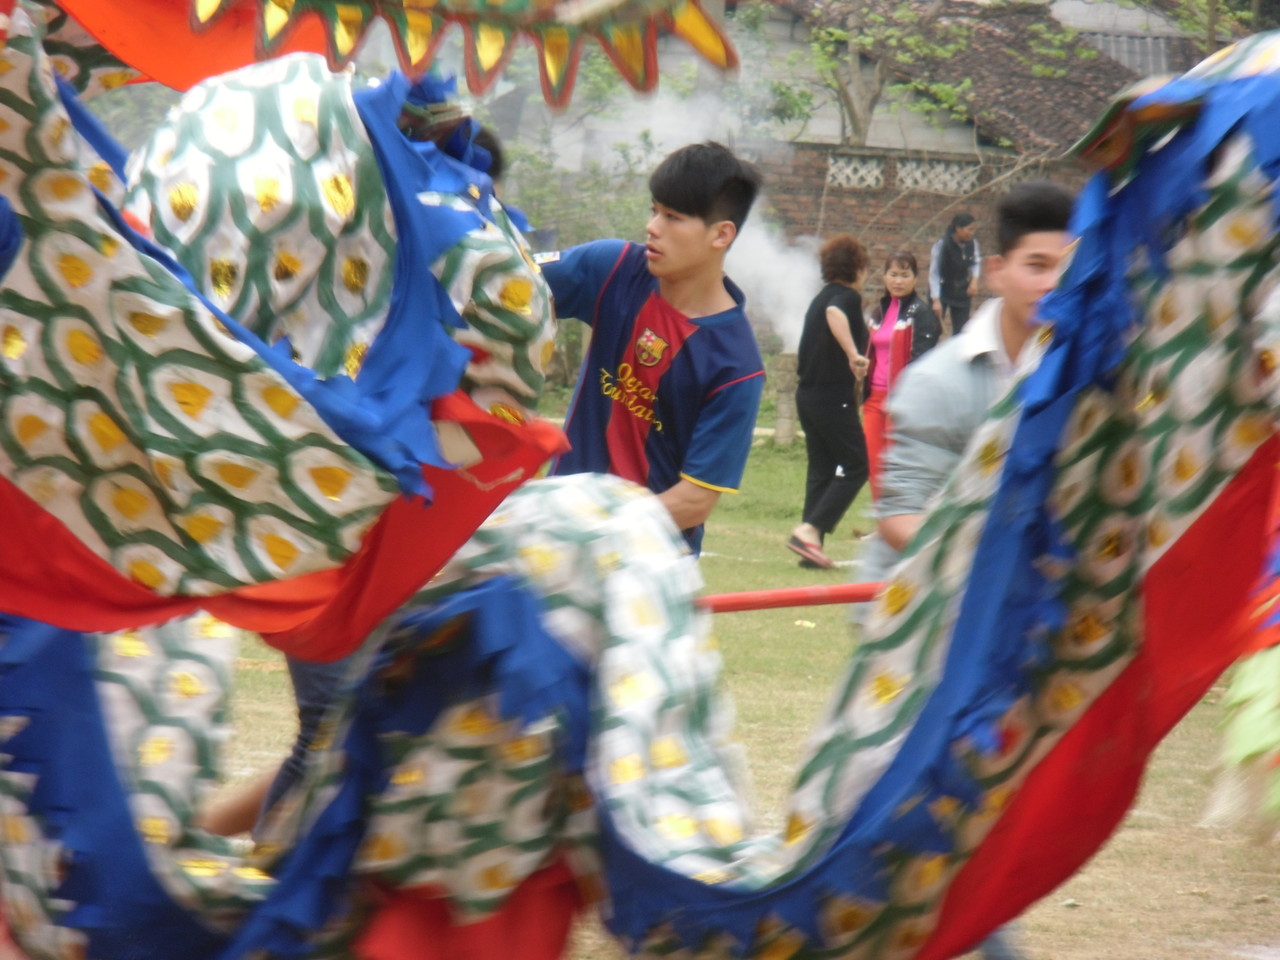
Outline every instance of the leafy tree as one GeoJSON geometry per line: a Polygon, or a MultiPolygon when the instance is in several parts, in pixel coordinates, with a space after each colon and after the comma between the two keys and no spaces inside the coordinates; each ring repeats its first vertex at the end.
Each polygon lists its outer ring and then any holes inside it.
{"type": "Polygon", "coordinates": [[[1159,9],[1168,16],[1189,36],[1195,38],[1204,53],[1211,53],[1223,44],[1224,38],[1246,34],[1253,29],[1265,29],[1265,26],[1251,27],[1269,14],[1274,24],[1278,10],[1275,2],[1264,4],[1259,0],[1179,0],[1159,9]]]}
{"type": "MultiPolygon", "coordinates": [[[[1076,32],[1054,21],[1044,0],[993,0],[983,3],[955,0],[778,0],[778,5],[802,17],[811,26],[811,64],[824,88],[833,96],[841,111],[845,143],[865,145],[876,109],[891,95],[915,110],[942,120],[982,123],[983,118],[972,103],[973,81],[940,78],[937,66],[970,47],[983,24],[1022,18],[1017,43],[1005,47],[1016,74],[1028,81],[1068,80],[1083,62],[1098,58],[1098,52],[1079,38],[1076,32]]],[[[996,139],[1001,146],[1016,146],[1005,139],[996,139]]],[[[1214,0],[1187,0],[1208,3],[1214,0]]]]}
{"type": "Polygon", "coordinates": [[[792,57],[788,58],[785,71],[771,76],[766,65],[777,62],[777,46],[768,33],[766,26],[774,5],[763,0],[747,0],[736,8],[734,15],[725,22],[725,30],[738,52],[741,62],[748,65],[733,82],[724,84],[721,89],[727,111],[733,115],[741,126],[752,130],[756,136],[774,136],[780,139],[798,139],[822,103],[819,93],[806,84],[795,80],[797,69],[804,67],[792,57]]]}

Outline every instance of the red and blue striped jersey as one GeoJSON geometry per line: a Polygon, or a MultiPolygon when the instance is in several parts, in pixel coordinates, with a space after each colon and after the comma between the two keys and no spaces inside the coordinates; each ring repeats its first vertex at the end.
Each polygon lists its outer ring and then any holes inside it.
{"type": "MultiPolygon", "coordinates": [[[[541,263],[560,317],[577,317],[592,326],[592,338],[565,426],[573,448],[554,464],[554,474],[596,472],[613,473],[661,493],[682,479],[716,490],[734,492],[740,483],[751,444],[764,378],[762,358],[743,309],[743,293],[726,277],[725,285],[736,305],[728,311],[700,318],[687,318],[660,297],[657,280],[649,272],[642,245],[620,241],[596,241],[552,256],[541,263]]],[[[701,541],[701,527],[685,533],[696,553],[701,541]]]]}

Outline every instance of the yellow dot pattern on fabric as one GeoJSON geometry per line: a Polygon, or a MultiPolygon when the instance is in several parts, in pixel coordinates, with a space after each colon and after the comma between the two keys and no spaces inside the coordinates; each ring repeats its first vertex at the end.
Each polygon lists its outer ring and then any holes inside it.
{"type": "Polygon", "coordinates": [[[93,278],[93,270],[85,260],[73,254],[62,254],[57,261],[57,269],[68,286],[73,289],[78,289],[87,285],[93,278]]]}
{"type": "Polygon", "coordinates": [[[262,397],[267,406],[279,416],[284,419],[289,419],[298,407],[300,399],[295,393],[279,386],[272,385],[263,390],[262,397]]]}
{"type": "Polygon", "coordinates": [[[25,354],[27,347],[26,339],[18,328],[12,325],[6,325],[3,332],[3,353],[5,358],[11,360],[19,359],[25,354]]]}
{"type": "Polygon", "coordinates": [[[368,283],[370,266],[366,259],[354,257],[343,260],[343,284],[352,293],[362,293],[368,283]]]}
{"type": "Polygon", "coordinates": [[[225,523],[212,515],[201,513],[179,520],[180,524],[190,537],[199,543],[204,544],[210,542],[220,534],[225,527],[225,523]]]}
{"type": "Polygon", "coordinates": [[[338,215],[344,219],[351,217],[355,210],[355,196],[350,179],[344,175],[339,174],[330,177],[322,182],[322,192],[329,205],[338,215]]]}
{"type": "Polygon", "coordinates": [[[291,541],[286,538],[272,534],[266,534],[261,539],[261,543],[272,563],[282,571],[287,573],[293,566],[301,552],[299,548],[291,541]]]}
{"type": "Polygon", "coordinates": [[[180,221],[186,222],[191,217],[197,205],[199,197],[196,186],[191,183],[182,183],[173,187],[169,192],[169,205],[175,217],[180,221]]]}
{"type": "Polygon", "coordinates": [[[170,384],[169,389],[175,401],[184,414],[196,420],[200,417],[212,396],[212,391],[202,384],[195,382],[179,382],[170,384]]]}
{"type": "Polygon", "coordinates": [[[128,314],[128,320],[131,326],[139,333],[147,337],[155,337],[164,331],[168,322],[165,317],[154,314],[139,311],[128,314]]]}
{"type": "Polygon", "coordinates": [[[260,209],[265,213],[272,213],[280,203],[281,184],[278,178],[266,176],[255,177],[254,184],[255,198],[260,209]]]}
{"type": "Polygon", "coordinates": [[[48,431],[49,425],[38,416],[29,414],[21,417],[17,424],[15,433],[19,441],[24,447],[28,446],[39,437],[48,431]]]}

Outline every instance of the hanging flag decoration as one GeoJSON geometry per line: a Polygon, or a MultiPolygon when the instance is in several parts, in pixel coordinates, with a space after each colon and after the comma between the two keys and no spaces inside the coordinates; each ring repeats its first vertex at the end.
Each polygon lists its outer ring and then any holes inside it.
{"type": "Polygon", "coordinates": [[[511,0],[482,4],[461,0],[422,3],[406,0],[59,0],[59,5],[87,28],[102,46],[150,78],[179,89],[252,62],[301,51],[323,53],[335,71],[351,62],[376,20],[389,25],[403,70],[411,75],[426,71],[451,24],[462,26],[466,76],[473,92],[483,92],[494,82],[523,36],[529,38],[540,53],[539,66],[544,96],[553,107],[568,104],[584,40],[593,39],[602,46],[626,81],[639,90],[651,90],[657,82],[656,45],[660,31],[682,37],[716,69],[736,69],[737,55],[720,27],[696,0],[511,0]]]}

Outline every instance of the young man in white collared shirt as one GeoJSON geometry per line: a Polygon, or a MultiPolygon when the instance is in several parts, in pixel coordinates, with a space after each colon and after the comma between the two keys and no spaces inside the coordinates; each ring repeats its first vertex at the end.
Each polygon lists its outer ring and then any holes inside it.
{"type": "Polygon", "coordinates": [[[999,296],[980,307],[963,331],[907,368],[888,400],[893,427],[884,463],[881,499],[877,503],[878,535],[895,557],[919,528],[927,502],[946,484],[971,436],[984,419],[987,410],[1009,385],[1019,353],[1030,335],[1037,302],[1053,288],[1068,240],[1066,229],[1073,200],[1067,189],[1046,180],[1021,184],[1002,197],[997,207],[998,254],[985,261],[988,284],[999,296]]]}
{"type": "MultiPolygon", "coordinates": [[[[880,499],[876,502],[877,531],[856,569],[855,579],[862,582],[882,581],[922,523],[928,504],[946,483],[991,405],[1002,396],[1012,379],[1019,354],[1031,334],[1037,302],[1054,287],[1068,242],[1067,227],[1074,198],[1065,188],[1048,180],[1020,184],[1000,199],[996,213],[999,253],[985,261],[988,285],[1000,296],[983,304],[961,332],[907,367],[888,398],[891,433],[882,463],[880,499]]],[[[1020,955],[1001,929],[978,948],[983,960],[1016,960],[1020,955]]]]}

